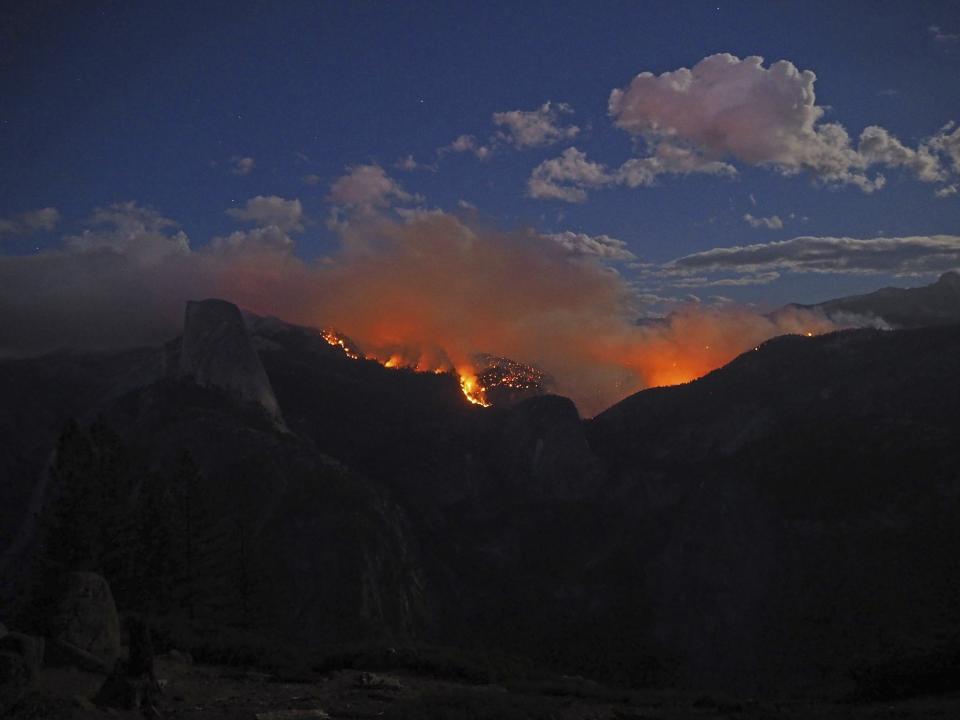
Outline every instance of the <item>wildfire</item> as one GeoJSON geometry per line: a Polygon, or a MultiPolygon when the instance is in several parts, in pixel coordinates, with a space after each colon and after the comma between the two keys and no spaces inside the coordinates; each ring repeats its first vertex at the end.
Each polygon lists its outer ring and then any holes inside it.
{"type": "Polygon", "coordinates": [[[486,398],[486,389],[478,383],[476,377],[471,374],[458,371],[459,379],[462,392],[468,401],[474,404],[489,408],[490,404],[486,398]]]}
{"type": "Polygon", "coordinates": [[[395,369],[406,368],[419,372],[431,372],[437,374],[453,372],[458,376],[461,389],[464,396],[470,403],[484,407],[489,407],[490,403],[486,397],[486,389],[478,380],[472,370],[465,368],[455,369],[448,363],[444,363],[431,365],[422,359],[415,362],[410,362],[398,353],[391,353],[385,359],[374,354],[364,354],[345,336],[332,329],[324,329],[320,332],[324,340],[331,346],[340,348],[346,356],[354,360],[365,359],[374,360],[385,367],[395,369]]]}
{"type": "Polygon", "coordinates": [[[346,355],[352,359],[361,359],[361,355],[357,352],[345,337],[330,329],[320,331],[323,338],[328,344],[336,347],[340,347],[346,355]]]}

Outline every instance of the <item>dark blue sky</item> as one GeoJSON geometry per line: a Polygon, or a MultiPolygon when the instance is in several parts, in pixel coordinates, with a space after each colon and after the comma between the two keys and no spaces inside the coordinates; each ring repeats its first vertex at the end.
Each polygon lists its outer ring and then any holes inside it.
{"type": "MultiPolygon", "coordinates": [[[[259,195],[301,200],[307,226],[296,238],[296,253],[307,259],[334,252],[339,239],[329,223],[331,184],[354,167],[377,164],[407,195],[392,204],[454,211],[463,200],[496,227],[532,226],[543,233],[572,233],[623,241],[636,258],[615,265],[640,291],[667,297],[690,293],[758,302],[810,301],[887,284],[920,284],[956,263],[960,230],[960,136],[943,126],[960,118],[960,2],[590,2],[389,2],[37,2],[9,3],[0,18],[3,28],[0,76],[0,216],[7,223],[0,245],[5,254],[43,253],[80,230],[95,208],[132,200],[178,222],[195,248],[238,228],[225,211],[259,195]],[[611,90],[627,88],[635,74],[692,68],[714,53],[764,57],[758,79],[779,59],[815,73],[816,105],[824,109],[812,132],[838,122],[850,136],[850,151],[838,177],[833,164],[800,147],[768,152],[731,145],[708,120],[689,133],[651,130],[649,109],[639,120],[647,132],[627,132],[607,110],[611,90]],[[799,237],[872,239],[940,236],[953,237],[931,250],[893,248],[883,260],[862,265],[839,251],[832,266],[806,264],[793,247],[763,264],[710,265],[704,273],[660,271],[669,261],[716,248],[769,243],[799,237]],[[561,188],[577,188],[582,198],[535,197],[528,182],[536,167],[574,147],[605,172],[601,180],[550,176],[561,188]],[[727,163],[725,171],[667,171],[633,188],[621,178],[624,162],[676,147],[694,151],[699,162],[727,163]],[[494,113],[535,111],[549,101],[555,127],[580,129],[575,134],[526,144],[492,121],[494,113]],[[857,152],[860,133],[877,125],[914,155],[901,162],[857,152]],[[440,150],[465,134],[490,155],[440,150]],[[29,212],[56,207],[60,219],[27,229],[29,212]],[[923,179],[915,157],[925,142],[938,167],[923,179]],[[883,187],[869,192],[842,173],[887,179],[883,187]],[[428,169],[406,169],[396,164],[407,155],[428,169]]],[[[819,143],[821,136],[808,133],[799,140],[819,143]]]]}

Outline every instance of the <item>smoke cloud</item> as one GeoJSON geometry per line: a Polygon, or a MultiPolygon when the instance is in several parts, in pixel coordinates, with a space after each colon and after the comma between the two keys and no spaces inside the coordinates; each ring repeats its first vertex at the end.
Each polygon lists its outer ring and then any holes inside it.
{"type": "Polygon", "coordinates": [[[820,315],[796,311],[770,318],[739,308],[684,307],[663,321],[638,325],[639,302],[626,281],[610,267],[531,230],[504,232],[442,212],[414,213],[400,220],[364,213],[341,225],[342,245],[339,253],[309,265],[292,254],[293,243],[275,226],[251,231],[233,241],[213,241],[195,250],[173,222],[137,205],[125,204],[98,211],[95,226],[58,249],[29,256],[0,256],[0,353],[27,354],[63,347],[118,348],[161,342],[179,334],[185,300],[219,296],[260,314],[270,314],[295,323],[337,330],[349,336],[365,352],[382,360],[397,356],[412,367],[470,372],[477,353],[490,353],[537,366],[554,378],[553,391],[572,397],[584,415],[592,415],[640,388],[690,380],[724,363],[767,338],[787,332],[821,332],[834,327],[820,315]]]}

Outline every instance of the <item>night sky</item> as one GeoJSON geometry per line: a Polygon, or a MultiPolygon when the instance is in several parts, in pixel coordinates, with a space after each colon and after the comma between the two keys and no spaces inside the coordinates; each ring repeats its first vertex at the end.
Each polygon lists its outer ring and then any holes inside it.
{"type": "Polygon", "coordinates": [[[321,261],[339,250],[346,217],[373,213],[398,219],[437,210],[505,231],[531,227],[581,256],[597,256],[653,308],[693,294],[703,302],[739,301],[769,308],[788,301],[812,302],[887,285],[919,285],[960,264],[960,35],[960,2],[569,3],[565,2],[167,2],[8,2],[0,13],[0,250],[9,269],[30,255],[77,253],[99,245],[96,228],[146,227],[196,251],[219,239],[272,230],[303,262],[321,261]],[[701,253],[750,244],[747,251],[701,253]]]}

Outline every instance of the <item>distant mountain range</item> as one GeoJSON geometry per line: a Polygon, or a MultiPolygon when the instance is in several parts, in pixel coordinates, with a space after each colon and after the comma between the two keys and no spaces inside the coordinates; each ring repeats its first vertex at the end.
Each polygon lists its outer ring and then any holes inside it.
{"type": "MultiPolygon", "coordinates": [[[[484,409],[466,402],[455,376],[388,369],[371,360],[353,359],[314,330],[247,314],[218,299],[190,304],[183,336],[161,347],[114,353],[58,353],[30,359],[0,360],[0,431],[5,440],[0,455],[1,621],[25,610],[44,517],[57,505],[57,441],[68,418],[113,428],[125,450],[123,469],[138,490],[122,501],[136,514],[148,483],[170,476],[185,451],[197,465],[213,510],[209,525],[224,529],[229,549],[215,556],[209,574],[235,582],[238,557],[258,582],[243,581],[256,631],[283,643],[432,643],[507,652],[568,672],[617,682],[683,684],[747,693],[809,690],[919,672],[921,682],[954,682],[947,668],[960,656],[960,475],[960,384],[960,305],[957,274],[949,273],[925,289],[886,291],[821,304],[823,311],[871,314],[904,331],[852,330],[816,337],[776,337],[694,383],[639,392],[587,422],[566,398],[543,394],[484,409]]],[[[207,624],[228,623],[238,586],[209,583],[207,624]]]]}
{"type": "Polygon", "coordinates": [[[929,285],[915,288],[905,288],[887,287],[868,294],[840,298],[813,305],[794,305],[801,308],[821,310],[830,317],[840,322],[855,317],[876,319],[880,325],[892,328],[912,328],[960,322],[960,272],[951,271],[941,275],[937,281],[929,285]]]}

